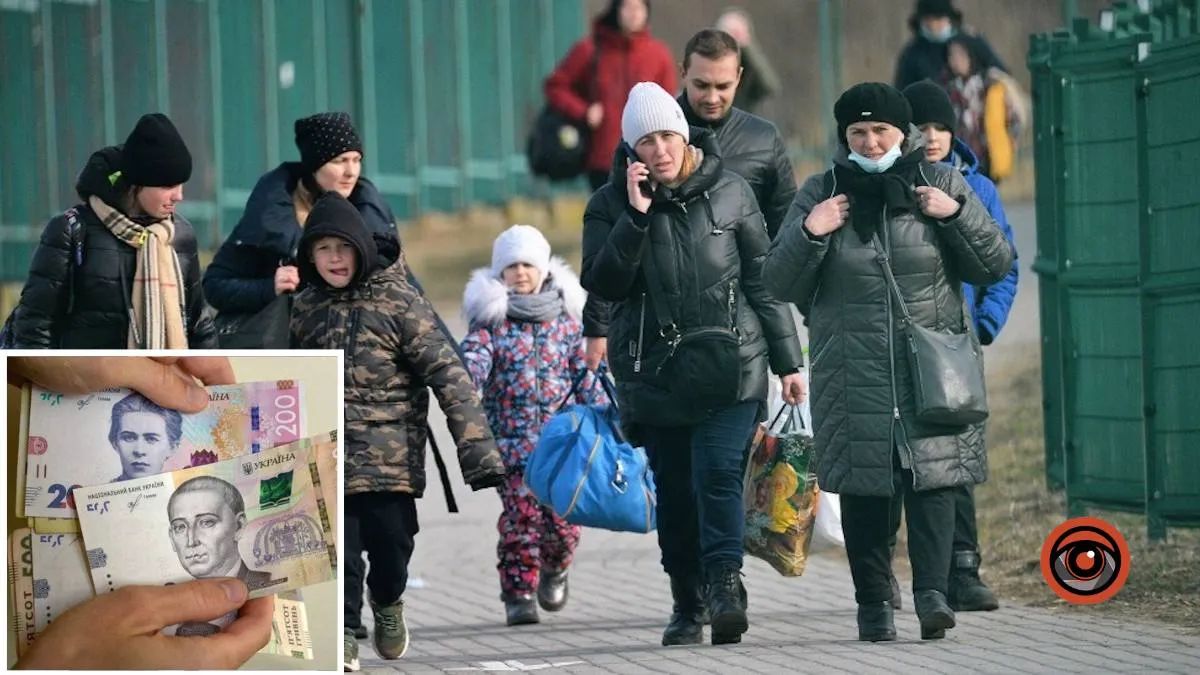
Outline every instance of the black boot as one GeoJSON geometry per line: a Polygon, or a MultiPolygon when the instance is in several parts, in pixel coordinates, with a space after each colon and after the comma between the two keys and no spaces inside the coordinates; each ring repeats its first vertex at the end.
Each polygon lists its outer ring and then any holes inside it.
{"type": "Polygon", "coordinates": [[[740,570],[738,566],[726,564],[707,571],[707,602],[711,620],[711,641],[712,645],[735,643],[741,642],[741,635],[748,630],[748,622],[740,593],[740,570]]]}
{"type": "MultiPolygon", "coordinates": [[[[740,599],[743,610],[748,610],[748,594],[744,585],[739,578],[738,585],[739,599],[740,599]]],[[[709,625],[711,622],[711,618],[706,603],[703,603],[703,610],[701,614],[701,620],[704,625],[709,625]]],[[[705,594],[702,591],[702,598],[705,594]]]]}
{"type": "Polygon", "coordinates": [[[999,608],[998,600],[991,590],[983,583],[979,576],[980,555],[973,550],[958,550],[953,553],[951,574],[949,581],[949,604],[955,611],[991,611],[999,608]]]}
{"type": "Polygon", "coordinates": [[[915,609],[919,619],[922,639],[939,639],[944,638],[946,629],[955,627],[956,623],[954,614],[942,592],[935,590],[924,590],[914,592],[915,609]]]}
{"type": "Polygon", "coordinates": [[[701,644],[703,637],[703,619],[702,614],[706,613],[699,579],[695,577],[670,576],[670,581],[673,603],[673,611],[668,625],[664,631],[662,639],[662,646],[701,644]]]}
{"type": "Polygon", "coordinates": [[[567,572],[563,571],[555,573],[541,572],[537,595],[538,603],[542,609],[551,612],[560,611],[566,604],[569,593],[567,572]]]}
{"type": "Polygon", "coordinates": [[[885,602],[858,604],[857,619],[860,641],[868,641],[872,642],[896,640],[897,635],[894,623],[894,610],[892,604],[885,602]]]}
{"type": "Polygon", "coordinates": [[[508,626],[531,624],[536,624],[540,622],[537,603],[532,595],[517,595],[510,597],[505,597],[504,601],[506,613],[506,622],[508,626]]]}

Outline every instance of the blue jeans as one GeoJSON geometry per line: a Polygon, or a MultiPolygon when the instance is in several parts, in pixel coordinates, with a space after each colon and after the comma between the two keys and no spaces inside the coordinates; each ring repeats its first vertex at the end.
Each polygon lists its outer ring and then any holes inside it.
{"type": "Polygon", "coordinates": [[[759,403],[744,402],[716,412],[699,424],[681,427],[643,427],[639,429],[653,470],[657,493],[657,529],[663,568],[670,576],[699,577],[705,571],[729,565],[741,568],[744,552],[743,544],[744,516],[742,495],[744,458],[755,424],[759,403]]]}

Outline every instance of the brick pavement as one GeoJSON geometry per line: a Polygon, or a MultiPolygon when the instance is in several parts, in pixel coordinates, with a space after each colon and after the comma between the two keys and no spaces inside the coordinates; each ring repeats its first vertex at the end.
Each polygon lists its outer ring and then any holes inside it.
{"type": "MultiPolygon", "coordinates": [[[[1143,672],[1200,673],[1200,637],[1167,626],[1135,623],[1080,612],[1066,613],[1006,604],[999,612],[958,614],[959,625],[942,641],[921,642],[910,595],[905,597],[905,610],[897,616],[898,642],[873,644],[857,643],[852,583],[841,551],[814,556],[804,577],[785,579],[759,560],[747,558],[745,582],[750,595],[750,630],[739,645],[661,648],[659,640],[671,603],[666,577],[660,570],[655,537],[585,530],[570,577],[572,598],[563,612],[542,614],[541,625],[506,628],[495,566],[495,523],[500,507],[495,492],[467,493],[452,458],[447,456],[462,513],[448,515],[436,479],[419,505],[422,522],[405,602],[413,642],[407,655],[400,661],[379,660],[368,640],[359,642],[364,672],[449,672],[662,673],[905,672],[960,673],[1143,672]]],[[[434,412],[434,428],[439,429],[440,417],[434,412]]],[[[447,437],[441,447],[453,447],[447,437]]]]}

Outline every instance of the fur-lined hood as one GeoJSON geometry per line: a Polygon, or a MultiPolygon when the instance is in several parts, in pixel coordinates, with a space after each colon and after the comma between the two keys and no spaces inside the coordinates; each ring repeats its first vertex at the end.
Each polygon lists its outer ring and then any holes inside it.
{"type": "MultiPolygon", "coordinates": [[[[492,276],[490,268],[481,268],[473,271],[464,292],[462,313],[470,325],[497,325],[507,318],[509,292],[502,281],[492,276]]],[[[565,310],[572,319],[580,320],[586,300],[586,293],[580,284],[578,277],[562,257],[551,257],[546,281],[561,291],[565,310]]]]}

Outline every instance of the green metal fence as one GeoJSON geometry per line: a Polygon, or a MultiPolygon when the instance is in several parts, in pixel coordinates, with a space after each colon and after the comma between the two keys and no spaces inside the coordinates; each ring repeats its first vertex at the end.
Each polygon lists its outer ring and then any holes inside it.
{"type": "Polygon", "coordinates": [[[121,141],[141,113],[165,110],[177,124],[193,152],[195,169],[181,210],[196,226],[202,247],[213,248],[231,231],[257,178],[279,162],[299,158],[292,139],[293,120],[322,110],[348,110],[365,142],[364,173],[376,183],[402,220],[427,210],[456,210],[473,203],[496,203],[534,190],[523,153],[525,132],[542,103],[541,81],[585,29],[583,0],[0,0],[0,281],[23,279],[33,247],[46,220],[74,201],[74,180],[92,150],[121,141]]]}
{"type": "Polygon", "coordinates": [[[1200,349],[1195,348],[1195,323],[1200,314],[1200,193],[1196,188],[1200,150],[1200,4],[1195,0],[1144,1],[1137,3],[1117,2],[1101,15],[1099,28],[1077,19],[1069,31],[1032,37],[1029,59],[1035,99],[1038,253],[1034,268],[1040,275],[1047,470],[1048,482],[1066,487],[1069,510],[1076,515],[1091,505],[1146,512],[1151,536],[1162,537],[1168,525],[1200,525],[1200,349]]]}

